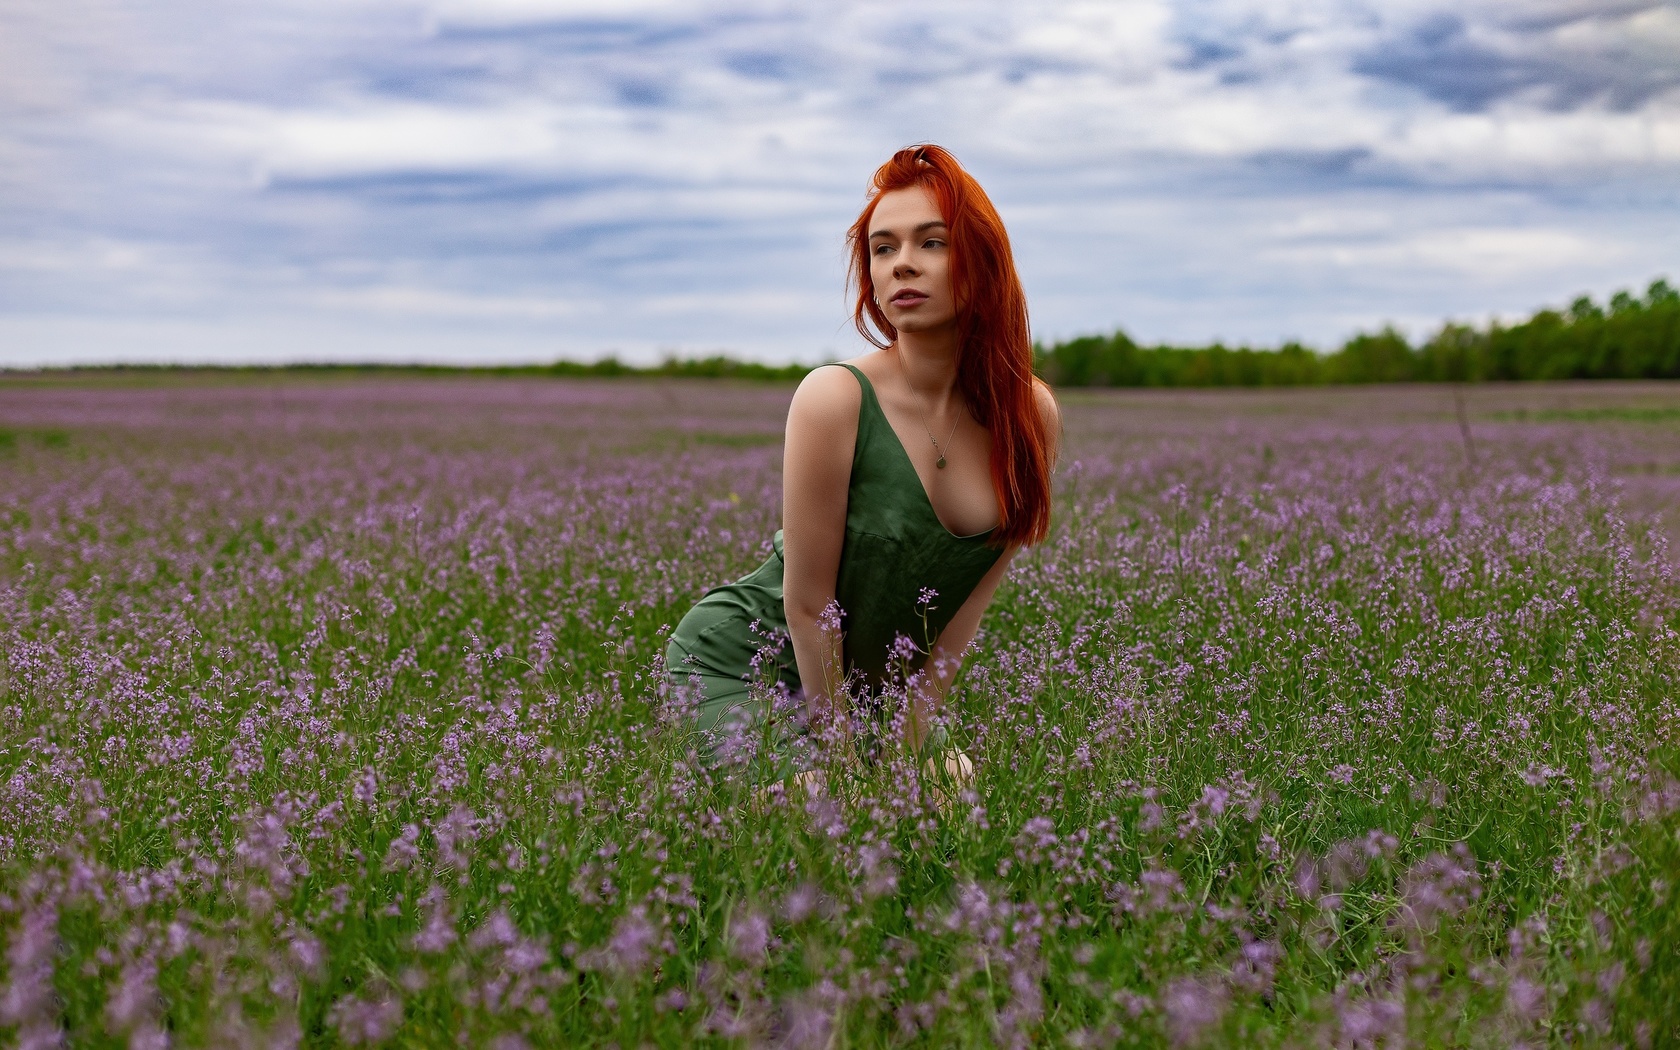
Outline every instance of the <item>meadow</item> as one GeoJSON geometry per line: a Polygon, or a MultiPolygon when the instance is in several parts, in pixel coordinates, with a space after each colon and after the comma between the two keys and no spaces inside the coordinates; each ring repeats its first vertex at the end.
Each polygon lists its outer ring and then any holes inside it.
{"type": "Polygon", "coordinates": [[[1668,1046],[1680,1039],[1680,596],[1670,539],[1680,518],[1680,390],[1656,384],[1064,392],[1067,433],[1052,539],[1017,559],[955,690],[948,729],[979,770],[965,790],[890,748],[865,765],[834,757],[826,792],[757,791],[736,772],[697,763],[659,664],[665,634],[697,596],[759,563],[778,520],[780,426],[791,387],[701,380],[169,377],[3,381],[0,399],[0,1039],[20,1047],[733,1045],[750,1046],[1668,1046]]]}

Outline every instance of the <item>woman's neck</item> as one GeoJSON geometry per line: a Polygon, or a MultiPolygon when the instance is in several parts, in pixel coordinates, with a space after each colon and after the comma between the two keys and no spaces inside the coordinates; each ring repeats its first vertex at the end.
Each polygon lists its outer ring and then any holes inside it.
{"type": "Polygon", "coordinates": [[[938,411],[942,409],[947,399],[955,395],[960,341],[954,325],[927,332],[899,332],[894,347],[904,371],[905,377],[916,393],[938,411]]]}

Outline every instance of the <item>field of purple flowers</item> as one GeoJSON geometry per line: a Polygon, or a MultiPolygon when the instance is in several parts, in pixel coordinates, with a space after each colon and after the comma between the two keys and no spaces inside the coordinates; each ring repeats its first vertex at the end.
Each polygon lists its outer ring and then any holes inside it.
{"type": "Polygon", "coordinates": [[[949,730],[979,769],[971,790],[925,780],[906,755],[835,773],[824,793],[761,792],[693,760],[656,664],[666,631],[700,593],[759,562],[777,521],[783,386],[410,379],[8,381],[0,390],[0,1039],[19,1046],[677,1046],[1662,1046],[1680,1038],[1680,596],[1666,535],[1680,515],[1680,390],[1651,386],[1406,388],[1287,392],[1070,393],[1054,537],[1016,562],[956,691],[949,730]]]}

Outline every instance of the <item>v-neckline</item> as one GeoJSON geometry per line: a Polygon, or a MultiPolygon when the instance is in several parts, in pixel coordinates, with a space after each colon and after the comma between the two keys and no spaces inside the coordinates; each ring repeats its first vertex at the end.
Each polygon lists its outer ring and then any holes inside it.
{"type": "Polygon", "coordinates": [[[986,538],[996,531],[999,525],[973,534],[959,535],[949,528],[940,516],[923,481],[901,439],[885,414],[871,381],[859,367],[848,365],[849,369],[857,376],[868,401],[873,404],[876,414],[888,433],[903,462],[915,481],[917,489],[923,497],[923,503],[935,521],[949,538],[960,541],[969,541],[986,538]]]}

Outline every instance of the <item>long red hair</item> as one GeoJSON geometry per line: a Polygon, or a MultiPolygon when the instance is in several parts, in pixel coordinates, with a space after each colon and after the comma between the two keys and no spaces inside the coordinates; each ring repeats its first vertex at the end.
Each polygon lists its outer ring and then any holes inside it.
{"type": "Polygon", "coordinates": [[[1001,546],[1037,543],[1046,537],[1050,524],[1052,439],[1036,398],[1026,301],[1002,219],[980,185],[949,152],[933,144],[900,149],[873,174],[867,205],[848,233],[851,281],[858,291],[853,316],[858,331],[872,344],[885,350],[899,334],[874,300],[868,240],[870,221],[881,194],[918,185],[931,192],[950,234],[951,274],[961,346],[956,383],[972,416],[991,434],[991,473],[1000,511],[1000,525],[991,542],[1001,546]]]}

